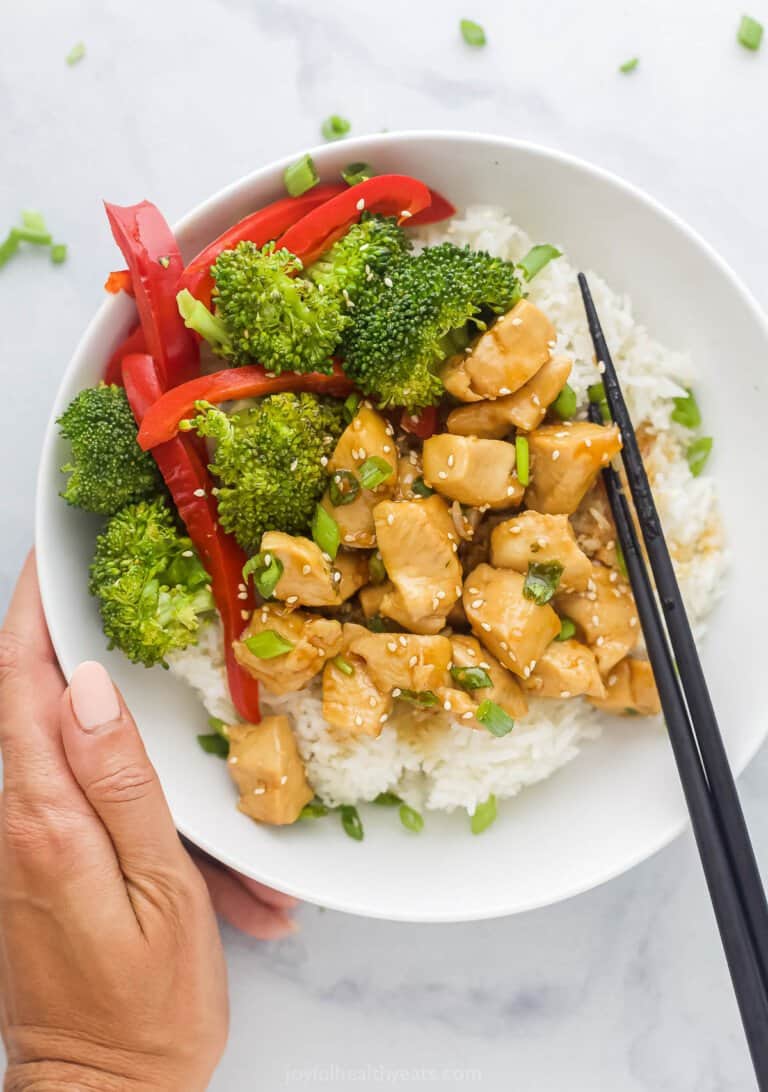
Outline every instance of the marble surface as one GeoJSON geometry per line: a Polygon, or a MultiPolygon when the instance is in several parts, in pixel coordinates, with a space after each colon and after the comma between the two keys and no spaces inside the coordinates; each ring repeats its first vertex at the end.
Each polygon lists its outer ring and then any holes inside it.
{"type": "MultiPolygon", "coordinates": [[[[320,121],[332,111],[350,116],[355,133],[421,127],[478,129],[532,139],[596,161],[646,188],[699,229],[734,266],[766,305],[765,220],[768,53],[749,55],[734,42],[741,7],[718,0],[603,0],[460,4],[455,0],[334,1],[150,0],[40,0],[6,9],[0,41],[0,224],[11,224],[25,205],[43,209],[58,237],[71,246],[68,265],[55,269],[39,254],[27,254],[0,272],[1,374],[13,408],[0,437],[0,457],[6,472],[0,546],[0,608],[4,606],[32,534],[33,485],[39,444],[58,377],[100,296],[104,273],[118,263],[99,204],[102,196],[124,203],[151,196],[172,220],[213,190],[262,162],[317,141],[320,121]],[[486,24],[490,46],[472,53],[457,38],[457,20],[466,14],[486,24]],[[82,38],[88,57],[73,69],[63,63],[66,52],[82,38]],[[635,54],[642,60],[632,76],[618,76],[616,65],[635,54]]],[[[227,932],[234,1021],[229,1049],[212,1086],[216,1091],[306,1088],[471,1087],[543,1092],[743,1092],[754,1085],[694,847],[688,835],[647,863],[599,890],[543,911],[497,922],[429,928],[360,920],[313,908],[301,910],[301,935],[280,945],[261,945],[227,932]]],[[[763,751],[741,782],[758,853],[768,862],[768,753],[763,751]]],[[[755,0],[754,14],[768,18],[765,0],[755,0]]]]}

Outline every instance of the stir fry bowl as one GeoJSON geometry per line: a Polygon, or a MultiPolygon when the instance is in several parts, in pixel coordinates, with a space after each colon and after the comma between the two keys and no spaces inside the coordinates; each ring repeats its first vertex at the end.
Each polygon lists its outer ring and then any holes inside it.
{"type": "MultiPolygon", "coordinates": [[[[685,829],[686,812],[666,734],[641,719],[613,719],[597,742],[585,744],[579,758],[544,782],[501,804],[497,822],[479,837],[471,835],[466,814],[428,814],[422,834],[406,831],[389,808],[364,808],[365,841],[347,839],[334,817],[281,829],[257,825],[236,810],[236,794],[223,763],[199,750],[194,735],[206,731],[206,716],[193,694],[166,671],[131,665],[119,652],[107,652],[96,605],[88,594],[88,566],[100,521],[63,504],[59,466],[67,459],[54,422],[77,391],[98,381],[109,356],[135,320],[133,302],[123,295],[106,300],[86,331],[64,375],[45,438],[38,480],[36,536],[43,601],[56,651],[67,677],[82,659],[100,659],[108,667],[133,710],[181,832],[217,859],[259,880],[314,903],[359,914],[405,921],[432,922],[489,918],[541,907],[590,889],[649,857],[685,829]]],[[[446,194],[459,207],[478,202],[504,206],[535,240],[558,243],[576,266],[602,274],[614,288],[631,294],[637,316],[662,342],[691,352],[702,374],[696,393],[715,446],[708,472],[716,475],[732,558],[725,594],[713,613],[701,653],[734,769],[742,771],[768,732],[768,708],[757,687],[764,665],[757,613],[749,605],[766,601],[765,511],[758,501],[768,477],[768,445],[754,442],[747,422],[768,417],[764,360],[768,357],[768,322],[754,300],[725,263],[692,230],[647,195],[600,169],[552,150],[503,138],[462,133],[412,132],[347,140],[312,150],[322,179],[333,179],[349,161],[370,161],[378,170],[413,174],[446,194]]],[[[240,217],[283,194],[282,172],[292,157],[259,170],[218,193],[185,217],[175,228],[186,259],[240,217]]]]}

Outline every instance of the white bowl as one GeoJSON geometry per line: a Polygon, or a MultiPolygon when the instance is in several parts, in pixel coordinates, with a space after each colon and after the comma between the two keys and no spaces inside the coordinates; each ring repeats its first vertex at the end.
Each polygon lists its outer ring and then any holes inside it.
{"type": "MultiPolygon", "coordinates": [[[[641,862],[683,830],[686,813],[668,740],[639,721],[618,722],[565,769],[501,807],[498,822],[479,838],[469,834],[465,815],[432,816],[420,837],[407,833],[387,809],[366,809],[364,843],[352,842],[332,819],[281,830],[256,825],[236,810],[234,790],[223,764],[199,750],[193,737],[206,726],[204,713],[190,692],[162,670],[133,666],[117,652],[107,653],[96,607],[87,590],[87,571],[98,521],[67,507],[58,497],[64,453],[53,421],[77,391],[98,381],[107,357],[133,322],[133,303],[123,296],[105,301],[87,330],[62,380],[44,444],[37,495],[37,550],[43,600],[55,647],[66,675],[84,658],[101,658],[126,695],[160,776],[179,829],[213,856],[255,878],[312,902],[355,913],[407,921],[455,921],[499,916],[546,905],[590,888],[641,862]]],[[[757,422],[768,419],[765,379],[768,333],[765,316],[723,261],[691,230],[647,196],[610,174],[557,152],[506,139],[458,133],[425,132],[381,135],[319,147],[312,152],[323,178],[333,178],[348,161],[371,161],[378,169],[413,174],[442,191],[459,206],[478,201],[504,206],[536,240],[558,242],[575,265],[594,270],[633,298],[638,318],[669,346],[690,350],[701,371],[700,398],[707,429],[717,438],[710,472],[717,476],[733,557],[726,596],[714,615],[702,655],[734,768],[740,772],[758,749],[768,730],[767,703],[757,685],[765,670],[762,614],[768,595],[763,497],[768,476],[768,448],[757,422]]],[[[259,170],[214,196],[183,219],[176,230],[186,257],[245,214],[280,195],[286,160],[259,170]]]]}

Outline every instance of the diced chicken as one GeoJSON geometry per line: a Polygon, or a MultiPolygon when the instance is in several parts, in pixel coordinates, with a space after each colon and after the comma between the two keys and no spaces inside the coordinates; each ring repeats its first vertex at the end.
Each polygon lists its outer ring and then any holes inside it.
{"type": "Polygon", "coordinates": [[[616,542],[616,531],[608,501],[602,481],[598,479],[587,493],[571,518],[572,525],[580,548],[591,558],[611,567],[617,567],[616,542]]]}
{"type": "Polygon", "coordinates": [[[333,562],[333,579],[340,601],[345,602],[366,584],[370,578],[369,565],[369,556],[358,551],[350,551],[340,550],[333,562]]]}
{"type": "Polygon", "coordinates": [[[357,479],[361,465],[369,458],[377,456],[393,466],[393,473],[372,491],[361,486],[355,499],[350,503],[333,506],[328,489],[320,502],[339,525],[342,546],[350,548],[370,548],[376,544],[372,511],[376,504],[395,493],[398,480],[398,456],[391,427],[382,416],[363,402],[354,419],[341,435],[328,466],[329,474],[341,471],[352,472],[357,479]]]}
{"type": "Polygon", "coordinates": [[[556,595],[556,605],[559,612],[572,619],[581,630],[588,645],[593,649],[601,675],[605,677],[636,645],[640,633],[635,603],[629,586],[617,570],[594,563],[590,580],[585,591],[576,593],[563,592],[556,595]]]}
{"type": "Polygon", "coordinates": [[[250,622],[240,638],[233,646],[236,659],[250,674],[261,682],[270,693],[281,695],[302,689],[323,667],[326,661],[340,651],[342,644],[342,627],[338,621],[316,616],[303,611],[286,608],[270,603],[265,603],[254,611],[250,622]],[[268,630],[293,646],[289,651],[267,658],[258,656],[248,648],[246,641],[250,638],[268,630]]]}
{"type": "Polygon", "coordinates": [[[520,505],[524,490],[514,473],[516,457],[515,445],[501,441],[441,433],[425,440],[423,449],[424,481],[439,493],[462,504],[492,508],[506,508],[520,505]]]}
{"type": "Polygon", "coordinates": [[[385,596],[394,592],[394,585],[389,581],[377,585],[369,584],[360,590],[359,597],[360,604],[366,619],[369,619],[381,613],[381,604],[385,596]]]}
{"type": "Polygon", "coordinates": [[[589,647],[575,640],[570,639],[563,641],[553,641],[539,658],[535,669],[523,685],[538,696],[564,699],[581,695],[586,695],[592,698],[602,698],[605,692],[594,654],[589,647]]]}
{"type": "Polygon", "coordinates": [[[448,361],[440,374],[447,391],[462,401],[471,402],[512,394],[525,385],[549,359],[555,343],[555,330],[548,318],[536,307],[524,298],[479,337],[469,352],[448,361]]]}
{"type": "Polygon", "coordinates": [[[593,700],[593,704],[602,709],[613,712],[651,716],[660,713],[661,707],[650,662],[643,659],[626,658],[615,665],[605,681],[605,697],[601,700],[593,700]]]}
{"type": "Polygon", "coordinates": [[[515,393],[489,401],[477,402],[456,408],[448,416],[446,426],[449,432],[467,436],[471,435],[491,439],[501,439],[508,435],[513,427],[528,432],[538,427],[543,420],[550,404],[555,400],[567,381],[572,367],[572,360],[563,356],[556,356],[548,360],[531,379],[515,393]]]}
{"type": "Polygon", "coordinates": [[[334,581],[332,565],[313,541],[303,536],[294,536],[277,531],[269,531],[262,536],[261,553],[267,558],[275,558],[281,563],[283,571],[274,589],[274,597],[292,604],[298,603],[307,606],[337,606],[341,600],[338,589],[338,581],[334,581]]]}
{"type": "Polygon", "coordinates": [[[598,473],[621,449],[620,433],[616,426],[601,426],[586,422],[565,422],[555,425],[547,425],[532,432],[528,437],[531,466],[531,483],[526,492],[526,506],[535,510],[551,514],[573,514],[593,483],[598,473]]]}
{"type": "Polygon", "coordinates": [[[588,557],[580,550],[568,518],[563,515],[550,515],[528,510],[497,525],[491,534],[491,564],[498,568],[510,568],[525,574],[531,562],[557,561],[564,567],[559,586],[564,591],[584,591],[592,574],[592,566],[588,557]]]}
{"type": "Polygon", "coordinates": [[[393,586],[383,597],[379,607],[380,613],[396,619],[413,631],[424,633],[436,633],[444,626],[446,616],[461,593],[461,567],[456,554],[456,531],[446,504],[439,496],[432,496],[422,500],[396,502],[383,500],[374,511],[376,535],[383,562],[393,586]]]}
{"type": "Polygon", "coordinates": [[[422,477],[423,473],[420,456],[413,450],[406,455],[401,456],[398,461],[398,486],[393,498],[397,500],[415,499],[419,496],[413,492],[413,484],[418,478],[422,477]]]}
{"type": "Polygon", "coordinates": [[[393,690],[434,691],[451,683],[448,670],[451,659],[451,644],[447,637],[388,633],[381,634],[365,633],[354,638],[349,645],[349,652],[363,660],[375,685],[381,692],[391,694],[393,690]]]}
{"type": "Polygon", "coordinates": [[[464,583],[463,602],[466,614],[473,631],[483,645],[493,653],[501,663],[516,675],[527,678],[551,640],[560,632],[561,624],[557,614],[548,604],[540,605],[523,596],[524,577],[511,569],[497,569],[482,563],[468,575],[464,583]]]}
{"type": "MultiPolygon", "coordinates": [[[[364,660],[350,651],[348,646],[341,656],[327,662],[323,672],[323,715],[328,723],[348,734],[378,737],[393,707],[392,693],[383,693],[375,685],[364,660]]],[[[356,636],[367,635],[367,631],[362,627],[346,625],[344,639],[347,646],[356,636]],[[349,630],[361,632],[349,634],[349,630]]]]}
{"type": "Polygon", "coordinates": [[[466,721],[468,727],[477,728],[481,727],[480,723],[475,719],[479,702],[467,691],[451,685],[438,688],[435,692],[439,703],[435,708],[437,712],[444,712],[454,719],[466,721]]]}
{"type": "Polygon", "coordinates": [[[479,703],[487,699],[496,703],[514,718],[519,719],[527,715],[528,707],[526,697],[519,683],[513,674],[508,670],[473,636],[456,635],[451,638],[453,666],[458,668],[465,667],[481,667],[490,677],[493,685],[489,688],[472,691],[471,696],[479,703]]]}
{"type": "Polygon", "coordinates": [[[303,807],[312,800],[314,794],[308,780],[288,718],[284,716],[267,716],[258,724],[236,724],[229,728],[230,750],[228,762],[228,769],[240,793],[238,808],[254,820],[274,825],[287,825],[298,819],[303,807]]]}

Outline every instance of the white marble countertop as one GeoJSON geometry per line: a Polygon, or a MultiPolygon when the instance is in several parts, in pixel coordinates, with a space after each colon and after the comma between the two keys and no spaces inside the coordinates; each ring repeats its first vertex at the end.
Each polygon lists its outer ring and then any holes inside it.
{"type": "MultiPolygon", "coordinates": [[[[57,269],[33,253],[0,270],[1,375],[14,400],[0,437],[0,459],[14,474],[4,492],[0,554],[0,609],[4,606],[32,533],[33,485],[40,439],[60,373],[101,296],[104,273],[118,263],[99,203],[103,195],[123,204],[151,197],[173,220],[214,189],[272,158],[317,141],[321,119],[335,111],[351,118],[354,132],[432,127],[486,130],[553,145],[612,168],[646,189],[701,230],[768,305],[765,257],[767,51],[749,55],[734,40],[742,5],[715,0],[585,0],[522,0],[504,5],[498,0],[390,0],[384,5],[364,0],[154,0],[58,0],[7,9],[0,38],[0,145],[3,151],[0,227],[13,223],[22,207],[39,207],[71,252],[67,265],[57,269]],[[459,16],[475,17],[488,28],[489,48],[472,53],[457,38],[459,16]],[[86,60],[70,69],[64,56],[80,38],[87,44],[86,60]],[[619,76],[616,65],[636,54],[642,59],[632,76],[619,76]]],[[[599,890],[543,911],[496,922],[428,928],[386,924],[305,908],[299,938],[270,947],[227,933],[234,1021],[230,1046],[212,1087],[222,1092],[238,1089],[456,1087],[544,1092],[743,1092],[754,1085],[693,843],[688,835],[644,865],[599,890]]],[[[768,753],[763,751],[741,782],[758,852],[768,862],[768,753]]],[[[768,21],[767,0],[754,0],[753,14],[768,21]]]]}

